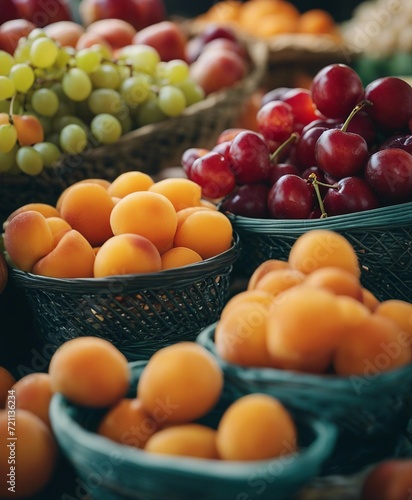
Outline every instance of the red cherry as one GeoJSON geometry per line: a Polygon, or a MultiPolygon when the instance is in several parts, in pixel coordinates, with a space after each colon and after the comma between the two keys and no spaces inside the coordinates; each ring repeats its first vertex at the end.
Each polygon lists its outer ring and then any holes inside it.
{"type": "Polygon", "coordinates": [[[314,193],[312,189],[305,180],[298,176],[292,174],[288,174],[283,176],[270,188],[268,196],[268,206],[269,216],[276,219],[308,219],[314,204],[314,193]]]}
{"type": "Polygon", "coordinates": [[[201,186],[203,196],[210,199],[217,199],[225,196],[232,192],[236,184],[235,178],[229,166],[227,159],[219,153],[211,151],[195,160],[190,171],[190,179],[201,186]]]}
{"type": "Polygon", "coordinates": [[[270,151],[264,139],[258,134],[252,131],[246,131],[238,134],[232,141],[229,149],[230,165],[238,183],[241,184],[258,183],[267,181],[270,168],[270,151]]]}
{"type": "Polygon", "coordinates": [[[229,194],[221,204],[221,210],[241,216],[255,218],[268,218],[267,203],[267,199],[269,188],[266,184],[245,184],[237,188],[230,194],[229,194]]]}
{"type": "Polygon", "coordinates": [[[324,208],[328,216],[350,213],[354,213],[377,208],[380,204],[374,192],[368,183],[363,179],[359,177],[347,177],[337,182],[337,187],[329,188],[323,199],[324,208]]]}

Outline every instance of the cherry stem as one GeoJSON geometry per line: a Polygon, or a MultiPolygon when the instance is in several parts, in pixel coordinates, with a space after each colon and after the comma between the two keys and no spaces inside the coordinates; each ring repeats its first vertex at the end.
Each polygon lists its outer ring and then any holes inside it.
{"type": "MultiPolygon", "coordinates": [[[[321,214],[320,218],[327,218],[328,216],[325,210],[321,194],[320,193],[319,185],[325,186],[329,186],[326,184],[322,183],[317,180],[317,177],[315,173],[311,173],[308,177],[308,182],[310,182],[314,188],[321,212],[321,214]]],[[[335,185],[331,186],[329,187],[335,187],[335,185]]]]}
{"type": "Polygon", "coordinates": [[[351,120],[355,115],[358,112],[366,106],[369,106],[373,104],[369,101],[367,100],[363,100],[355,106],[345,121],[341,129],[342,132],[346,132],[348,127],[351,120]]]}
{"type": "Polygon", "coordinates": [[[293,132],[286,141],[281,144],[270,156],[270,161],[273,162],[288,145],[294,142],[296,142],[299,137],[299,133],[293,132]]]}

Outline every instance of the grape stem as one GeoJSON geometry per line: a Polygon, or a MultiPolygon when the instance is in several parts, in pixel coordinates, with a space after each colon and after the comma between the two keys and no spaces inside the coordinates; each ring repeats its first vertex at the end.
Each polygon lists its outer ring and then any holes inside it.
{"type": "Polygon", "coordinates": [[[343,125],[341,129],[342,132],[346,132],[348,127],[351,120],[355,115],[358,112],[366,106],[371,106],[372,104],[373,103],[367,100],[363,100],[356,105],[348,116],[343,125]]]}
{"type": "Polygon", "coordinates": [[[9,112],[9,123],[12,125],[14,125],[13,114],[14,101],[15,101],[16,94],[14,94],[11,99],[10,103],[9,112]]]}
{"type": "Polygon", "coordinates": [[[299,137],[299,133],[293,132],[286,141],[283,142],[270,156],[270,162],[273,163],[276,159],[284,150],[288,145],[293,143],[296,142],[299,137]]]}

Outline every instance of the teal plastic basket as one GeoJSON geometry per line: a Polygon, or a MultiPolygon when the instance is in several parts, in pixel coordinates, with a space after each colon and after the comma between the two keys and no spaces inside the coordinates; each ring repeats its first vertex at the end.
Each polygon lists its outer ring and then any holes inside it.
{"type": "Polygon", "coordinates": [[[287,260],[292,246],[298,237],[308,231],[315,229],[326,229],[335,231],[343,235],[353,246],[358,256],[362,271],[361,280],[363,286],[372,292],[379,300],[395,299],[412,301],[412,202],[362,212],[340,215],[322,219],[296,220],[254,219],[226,213],[242,240],[242,252],[236,270],[247,277],[264,261],[270,259],[278,259],[287,260]]]}
{"type": "MultiPolygon", "coordinates": [[[[337,432],[333,424],[316,419],[306,414],[293,413],[297,425],[299,450],[297,454],[270,460],[251,462],[233,462],[218,460],[208,460],[152,454],[139,449],[117,443],[99,435],[94,432],[105,410],[95,410],[73,405],[60,394],[55,394],[51,403],[50,414],[52,426],[57,440],[64,454],[73,465],[83,485],[94,500],[118,500],[122,499],[155,500],[225,500],[238,498],[279,500],[289,498],[319,473],[334,446],[337,432]]],[[[226,383],[220,400],[216,406],[201,422],[215,428],[222,413],[237,396],[230,384],[226,383]]],[[[135,396],[137,382],[146,363],[142,361],[130,364],[132,373],[131,396],[135,396]]]]}
{"type": "Polygon", "coordinates": [[[49,352],[53,352],[66,341],[81,336],[94,336],[103,338],[111,342],[131,361],[148,359],[158,349],[179,341],[194,340],[199,332],[212,322],[217,320],[229,296],[232,268],[240,253],[239,237],[235,233],[232,247],[219,255],[185,267],[170,269],[155,273],[115,276],[103,278],[60,279],[31,274],[15,269],[10,269],[10,279],[14,286],[22,290],[27,301],[27,307],[32,314],[34,326],[40,342],[47,346],[49,352]]]}

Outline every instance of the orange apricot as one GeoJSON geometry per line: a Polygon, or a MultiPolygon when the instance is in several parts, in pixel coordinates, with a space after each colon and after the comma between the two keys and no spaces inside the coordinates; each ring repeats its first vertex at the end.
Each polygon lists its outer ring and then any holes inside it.
{"type": "Polygon", "coordinates": [[[141,401],[136,398],[123,398],[108,410],[103,417],[98,426],[97,433],[114,441],[122,444],[139,448],[144,448],[147,441],[158,429],[158,425],[154,418],[149,415],[144,409],[141,401]]]}
{"type": "Polygon", "coordinates": [[[188,423],[204,415],[213,408],[219,399],[223,388],[223,373],[215,358],[202,346],[193,342],[186,341],[170,345],[159,350],[152,355],[144,369],[139,380],[137,390],[137,396],[142,402],[144,409],[161,424],[166,423],[188,423]]]}
{"type": "Polygon", "coordinates": [[[34,203],[29,203],[22,206],[12,212],[7,218],[3,225],[4,229],[9,222],[17,215],[22,212],[31,211],[36,211],[43,215],[43,216],[47,218],[52,217],[60,217],[60,212],[54,206],[44,203],[38,203],[32,202],[34,203]]]}
{"type": "Polygon", "coordinates": [[[147,442],[145,447],[145,451],[153,453],[208,459],[218,459],[216,443],[216,430],[201,424],[190,423],[169,427],[161,430],[154,434],[147,442]]]}
{"type": "MultiPolygon", "coordinates": [[[[403,331],[408,333],[412,336],[412,303],[397,299],[391,299],[380,302],[374,310],[374,313],[388,318],[395,322],[399,327],[403,331]]],[[[412,343],[412,337],[411,338],[411,345],[412,343]]]]}
{"type": "Polygon", "coordinates": [[[176,211],[195,206],[199,206],[200,204],[202,193],[201,187],[195,182],[185,178],[170,178],[157,181],[148,188],[149,191],[158,193],[163,195],[171,201],[176,211]]]}
{"type": "Polygon", "coordinates": [[[302,371],[323,371],[328,365],[332,353],[340,341],[346,327],[342,319],[342,312],[337,300],[337,296],[324,289],[296,286],[282,293],[275,303],[267,320],[267,344],[272,363],[276,367],[302,371]]]}
{"type": "Polygon", "coordinates": [[[173,247],[161,255],[162,269],[168,269],[181,267],[200,262],[204,259],[196,252],[190,248],[182,247],[173,247]]]}
{"type": "Polygon", "coordinates": [[[339,267],[324,267],[317,269],[308,275],[305,280],[305,285],[316,287],[320,287],[328,290],[337,295],[342,296],[342,295],[351,297],[361,302],[363,299],[362,287],[358,277],[351,272],[339,267]]]}
{"type": "Polygon", "coordinates": [[[62,202],[64,198],[67,193],[73,186],[77,186],[79,184],[86,183],[90,183],[97,184],[104,188],[104,189],[108,190],[109,187],[111,183],[107,180],[98,178],[87,178],[76,182],[65,188],[60,195],[56,203],[56,208],[59,212],[60,211],[62,202]]]}
{"type": "Polygon", "coordinates": [[[326,34],[333,35],[337,37],[339,35],[338,31],[337,26],[333,17],[330,13],[325,10],[321,9],[310,9],[300,15],[298,21],[298,31],[302,33],[313,34],[317,35],[322,34],[326,34]]]}
{"type": "Polygon", "coordinates": [[[72,229],[72,228],[69,223],[59,216],[56,216],[52,217],[48,217],[46,218],[47,224],[48,224],[53,235],[55,245],[57,242],[61,237],[64,233],[72,229]]]}
{"type": "Polygon", "coordinates": [[[220,212],[211,210],[200,210],[188,216],[177,231],[174,240],[174,246],[182,246],[190,248],[198,253],[204,259],[215,256],[229,249],[232,245],[233,231],[231,223],[227,217],[220,212]]]}
{"type": "Polygon", "coordinates": [[[412,352],[410,348],[410,337],[401,330],[397,324],[390,319],[376,314],[369,314],[363,321],[351,328],[347,329],[336,349],[333,362],[336,373],[345,376],[355,375],[364,376],[375,376],[380,373],[404,366],[412,361],[412,352]]]}
{"type": "Polygon", "coordinates": [[[45,217],[39,212],[29,210],[18,214],[9,221],[4,233],[4,243],[5,249],[14,265],[24,271],[30,272],[37,261],[53,250],[53,235],[45,217]]]}
{"type": "Polygon", "coordinates": [[[290,268],[288,262],[278,259],[268,259],[260,264],[253,272],[248,281],[247,287],[249,290],[254,289],[256,285],[260,278],[264,276],[267,272],[279,269],[286,269],[290,268]]]}
{"type": "Polygon", "coordinates": [[[106,189],[96,183],[84,183],[73,185],[67,192],[62,201],[60,211],[61,217],[67,221],[72,228],[80,232],[89,242],[92,246],[96,246],[100,245],[113,235],[110,223],[110,217],[114,204],[106,189]]]}
{"type": "Polygon", "coordinates": [[[31,498],[44,489],[51,479],[55,468],[58,451],[54,437],[49,427],[36,415],[26,410],[18,409],[13,420],[13,429],[15,424],[17,440],[8,440],[10,425],[8,410],[0,410],[0,498],[31,498]],[[6,475],[14,471],[14,477],[6,475]],[[10,458],[14,461],[11,465],[10,458]],[[8,481],[15,481],[9,484],[8,481]]]}
{"type": "Polygon", "coordinates": [[[11,388],[15,390],[16,404],[16,408],[29,411],[38,416],[47,426],[51,427],[49,415],[50,402],[53,394],[51,388],[50,377],[48,373],[33,372],[19,379],[11,388]]]}
{"type": "Polygon", "coordinates": [[[363,303],[356,299],[352,297],[346,295],[342,295],[337,297],[337,301],[342,313],[342,321],[347,325],[351,327],[358,324],[372,312],[363,304],[363,303]]]}
{"type": "Polygon", "coordinates": [[[220,457],[225,460],[233,460],[248,461],[269,459],[291,454],[297,451],[297,429],[291,415],[284,405],[274,397],[265,394],[255,393],[241,397],[229,406],[222,416],[217,429],[217,447],[220,457]]]}
{"type": "Polygon", "coordinates": [[[355,250],[348,240],[342,235],[334,231],[321,229],[316,229],[307,232],[298,237],[291,248],[288,259],[289,265],[305,274],[309,274],[319,268],[324,267],[339,267],[347,270],[359,278],[360,274],[360,265],[355,250]]]}
{"type": "Polygon", "coordinates": [[[228,362],[243,366],[271,366],[271,360],[267,346],[267,319],[269,315],[269,308],[256,302],[250,301],[241,301],[236,305],[232,305],[226,313],[221,317],[216,326],[215,333],[215,345],[217,354],[223,359],[228,362]]]}
{"type": "Polygon", "coordinates": [[[269,292],[262,290],[245,290],[232,296],[225,305],[223,309],[221,315],[222,319],[231,309],[233,307],[244,302],[257,304],[266,308],[269,310],[272,307],[274,298],[269,292]]]}
{"type": "Polygon", "coordinates": [[[116,275],[146,273],[157,272],[161,270],[161,256],[155,245],[148,239],[142,236],[135,234],[119,234],[106,241],[99,249],[96,254],[93,275],[97,278],[116,275]]]}
{"type": "Polygon", "coordinates": [[[154,181],[151,176],[141,171],[129,171],[121,174],[116,177],[112,182],[108,190],[109,194],[113,197],[122,198],[131,193],[140,191],[144,191],[149,190],[150,186],[154,184],[154,181]]]}
{"type": "Polygon", "coordinates": [[[163,195],[158,193],[146,191],[132,193],[121,199],[114,207],[110,218],[110,222],[114,236],[129,233],[142,236],[150,240],[157,248],[161,254],[172,247],[177,225],[177,219],[176,212],[172,203],[163,195]]]}
{"type": "Polygon", "coordinates": [[[73,229],[59,233],[56,237],[57,244],[50,252],[36,262],[32,268],[32,272],[39,275],[47,276],[57,278],[88,278],[93,277],[93,269],[95,258],[95,254],[92,247],[85,237],[79,232],[73,229]]]}
{"type": "Polygon", "coordinates": [[[206,210],[210,210],[210,208],[209,207],[201,206],[197,206],[193,207],[190,207],[177,211],[177,226],[176,230],[178,230],[186,219],[191,215],[196,212],[206,210]]]}
{"type": "Polygon", "coordinates": [[[10,371],[4,367],[0,365],[0,409],[3,409],[5,406],[9,395],[9,391],[12,387],[16,381],[14,377],[10,371]]]}
{"type": "Polygon", "coordinates": [[[305,279],[305,275],[299,271],[288,268],[284,269],[278,269],[267,272],[266,274],[259,279],[255,286],[255,290],[261,290],[269,292],[274,297],[291,288],[302,284],[305,279]]]}
{"type": "Polygon", "coordinates": [[[376,309],[380,302],[376,296],[369,290],[363,287],[362,290],[362,301],[368,308],[372,313],[375,309],[376,309]]]}
{"type": "Polygon", "coordinates": [[[127,359],[113,344],[106,340],[96,337],[85,336],[87,337],[78,337],[67,341],[56,350],[51,359],[49,367],[49,372],[52,391],[61,393],[73,403],[92,407],[104,407],[114,405],[124,397],[129,387],[130,379],[130,371],[127,359]]]}

